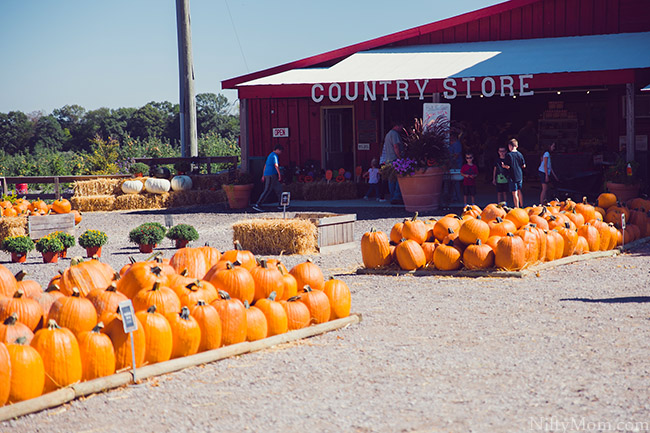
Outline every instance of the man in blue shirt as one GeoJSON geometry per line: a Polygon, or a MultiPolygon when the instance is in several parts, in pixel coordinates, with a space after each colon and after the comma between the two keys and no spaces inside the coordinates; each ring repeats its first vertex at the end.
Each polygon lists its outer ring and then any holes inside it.
{"type": "Polygon", "coordinates": [[[513,207],[523,207],[523,196],[522,192],[523,180],[523,171],[526,167],[525,160],[522,154],[518,150],[518,141],[513,138],[507,143],[510,151],[506,154],[505,161],[501,163],[502,167],[508,170],[508,175],[509,187],[513,197],[513,207]]]}
{"type": "Polygon", "coordinates": [[[275,192],[279,201],[283,191],[280,183],[281,179],[281,175],[279,165],[279,156],[283,150],[283,146],[279,144],[275,146],[273,151],[267,157],[263,174],[261,180],[264,184],[264,189],[257,201],[255,205],[252,206],[254,210],[261,212],[263,211],[260,206],[268,196],[271,191],[275,192]]]}

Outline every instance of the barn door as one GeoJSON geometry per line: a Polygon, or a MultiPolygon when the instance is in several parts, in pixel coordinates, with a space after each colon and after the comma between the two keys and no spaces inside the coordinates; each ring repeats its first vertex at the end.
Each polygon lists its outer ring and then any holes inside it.
{"type": "Polygon", "coordinates": [[[352,108],[326,108],[324,111],[324,168],[327,169],[337,170],[344,167],[346,171],[353,171],[355,160],[353,141],[354,136],[353,129],[353,113],[352,108]]]}

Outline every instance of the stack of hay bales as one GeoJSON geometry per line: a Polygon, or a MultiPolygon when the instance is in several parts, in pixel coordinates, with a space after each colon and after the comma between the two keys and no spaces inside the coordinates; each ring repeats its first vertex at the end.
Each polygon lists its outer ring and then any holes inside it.
{"type": "MultiPolygon", "coordinates": [[[[84,181],[78,181],[74,183],[74,194],[70,200],[73,208],[83,212],[122,210],[157,209],[169,207],[188,206],[199,204],[217,203],[226,201],[225,193],[221,189],[221,184],[225,178],[221,175],[198,175],[191,177],[193,181],[193,189],[185,191],[172,191],[161,194],[154,194],[143,191],[137,194],[124,194],[121,188],[124,181],[134,179],[100,179],[84,181]]],[[[137,178],[144,183],[147,177],[137,178]]]]}
{"type": "Polygon", "coordinates": [[[26,216],[18,216],[16,217],[4,217],[0,218],[0,242],[2,242],[5,238],[15,236],[22,236],[27,235],[28,221],[26,216]]]}
{"type": "Polygon", "coordinates": [[[239,241],[243,248],[258,254],[274,255],[283,254],[309,254],[317,252],[317,227],[307,219],[261,219],[261,218],[241,221],[233,224],[233,238],[239,241]]]}

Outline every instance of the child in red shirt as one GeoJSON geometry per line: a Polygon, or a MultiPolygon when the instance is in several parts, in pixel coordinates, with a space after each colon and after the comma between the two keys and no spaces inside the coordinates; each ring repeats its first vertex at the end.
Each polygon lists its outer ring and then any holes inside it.
{"type": "Polygon", "coordinates": [[[472,152],[466,152],[465,157],[466,163],[461,168],[460,172],[463,177],[462,183],[465,205],[474,204],[476,192],[476,178],[478,174],[478,167],[473,163],[474,157],[472,152]]]}

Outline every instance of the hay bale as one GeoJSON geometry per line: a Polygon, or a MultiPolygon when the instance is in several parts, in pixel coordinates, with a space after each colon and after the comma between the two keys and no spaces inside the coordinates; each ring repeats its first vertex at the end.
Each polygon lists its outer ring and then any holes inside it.
{"type": "Polygon", "coordinates": [[[167,203],[169,199],[170,193],[159,194],[143,193],[138,194],[124,194],[115,198],[114,209],[119,210],[154,209],[156,209],[167,207],[167,203]]]}
{"type": "Polygon", "coordinates": [[[77,181],[73,183],[74,195],[83,197],[92,196],[115,195],[122,193],[120,187],[123,180],[119,178],[107,178],[103,179],[98,179],[83,181],[77,181]]]}
{"type": "Polygon", "coordinates": [[[269,218],[246,220],[233,224],[233,240],[239,240],[243,248],[250,250],[255,254],[277,255],[282,254],[309,254],[317,252],[317,227],[309,221],[302,219],[276,219],[269,218]]]}
{"type": "Polygon", "coordinates": [[[116,197],[113,195],[96,195],[92,196],[74,196],[70,198],[70,201],[73,209],[79,210],[81,212],[108,211],[114,210],[114,205],[116,197]]]}
{"type": "Polygon", "coordinates": [[[26,216],[18,216],[16,217],[4,217],[0,218],[0,242],[2,242],[5,238],[13,236],[22,236],[27,235],[28,221],[26,216]]]}
{"type": "Polygon", "coordinates": [[[286,192],[290,192],[292,201],[293,200],[303,200],[305,196],[304,197],[303,191],[304,183],[293,182],[293,183],[286,185],[283,186],[283,190],[286,192]]]}
{"type": "Polygon", "coordinates": [[[221,184],[227,183],[228,177],[228,173],[220,173],[222,174],[200,175],[189,175],[193,183],[193,190],[210,190],[212,189],[217,190],[221,189],[221,184]]]}
{"type": "Polygon", "coordinates": [[[208,204],[224,202],[226,199],[225,191],[221,190],[216,191],[208,190],[190,190],[186,191],[173,191],[169,193],[169,199],[167,202],[167,206],[171,207],[188,206],[199,204],[208,204]]]}

